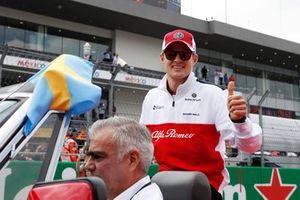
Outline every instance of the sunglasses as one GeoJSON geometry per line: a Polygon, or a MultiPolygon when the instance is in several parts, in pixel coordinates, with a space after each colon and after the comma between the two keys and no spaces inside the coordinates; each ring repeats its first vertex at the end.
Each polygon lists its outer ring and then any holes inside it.
{"type": "Polygon", "coordinates": [[[182,61],[186,61],[190,59],[192,54],[192,52],[190,51],[177,51],[168,50],[164,51],[164,53],[167,59],[171,61],[176,60],[174,59],[178,56],[176,55],[179,54],[179,56],[182,61]]]}

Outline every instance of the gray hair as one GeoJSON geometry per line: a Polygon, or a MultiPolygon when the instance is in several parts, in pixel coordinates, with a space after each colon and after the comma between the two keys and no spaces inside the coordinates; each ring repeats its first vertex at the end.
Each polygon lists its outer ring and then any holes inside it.
{"type": "Polygon", "coordinates": [[[110,126],[113,130],[113,135],[112,137],[115,141],[117,145],[118,149],[118,160],[122,160],[127,153],[136,148],[141,154],[141,161],[142,165],[141,168],[146,171],[147,171],[150,166],[153,156],[154,148],[149,130],[143,125],[132,119],[127,118],[123,117],[113,117],[103,120],[99,120],[93,123],[89,130],[91,137],[99,133],[99,130],[110,126]]]}

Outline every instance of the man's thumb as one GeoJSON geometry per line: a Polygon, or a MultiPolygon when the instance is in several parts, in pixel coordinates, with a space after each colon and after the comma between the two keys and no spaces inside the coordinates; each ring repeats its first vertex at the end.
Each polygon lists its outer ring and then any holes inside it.
{"type": "Polygon", "coordinates": [[[234,89],[235,85],[234,87],[234,81],[230,81],[228,84],[228,88],[227,86],[228,92],[228,96],[233,95],[234,95],[234,89]]]}

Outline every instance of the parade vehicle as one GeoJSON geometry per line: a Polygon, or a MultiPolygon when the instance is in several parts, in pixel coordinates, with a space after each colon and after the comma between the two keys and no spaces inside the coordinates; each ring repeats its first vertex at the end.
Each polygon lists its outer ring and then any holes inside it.
{"type": "Polygon", "coordinates": [[[91,83],[93,64],[81,58],[70,55],[61,55],[51,62],[49,66],[39,72],[23,84],[16,85],[0,88],[0,151],[0,199],[10,200],[11,199],[26,199],[29,192],[35,183],[51,181],[55,179],[66,179],[72,177],[76,177],[76,172],[71,168],[65,167],[60,177],[55,178],[55,173],[58,168],[58,163],[63,143],[73,115],[78,115],[87,112],[96,106],[101,97],[101,88],[91,83]],[[85,95],[80,95],[84,92],[85,95]]]}

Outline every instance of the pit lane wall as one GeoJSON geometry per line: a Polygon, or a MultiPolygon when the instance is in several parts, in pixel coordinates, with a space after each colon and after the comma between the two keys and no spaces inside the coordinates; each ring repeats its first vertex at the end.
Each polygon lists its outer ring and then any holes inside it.
{"type": "MultiPolygon", "coordinates": [[[[230,174],[231,180],[230,184],[224,189],[223,198],[225,200],[256,200],[267,199],[271,200],[279,199],[300,200],[300,190],[297,185],[300,185],[300,169],[294,168],[272,168],[250,167],[227,167],[230,174]]],[[[23,200],[27,199],[27,193],[39,175],[35,172],[39,171],[40,163],[34,161],[29,162],[18,162],[12,163],[6,168],[0,172],[0,199],[9,200],[23,200]]],[[[76,177],[75,167],[75,163],[70,163],[60,162],[56,171],[54,179],[63,179],[76,177]]],[[[157,173],[158,165],[152,165],[149,171],[149,175],[151,176],[157,173]]]]}

